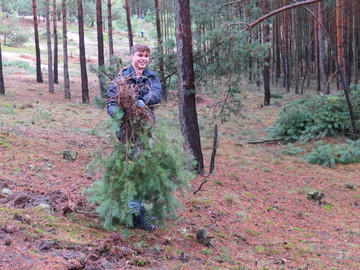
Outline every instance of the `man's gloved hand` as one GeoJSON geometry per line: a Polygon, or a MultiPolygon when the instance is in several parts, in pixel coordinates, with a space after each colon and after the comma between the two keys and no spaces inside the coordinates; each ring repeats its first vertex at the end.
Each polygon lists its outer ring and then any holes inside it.
{"type": "Polygon", "coordinates": [[[143,100],[137,100],[136,102],[136,106],[137,108],[141,108],[145,106],[145,104],[143,100]]]}

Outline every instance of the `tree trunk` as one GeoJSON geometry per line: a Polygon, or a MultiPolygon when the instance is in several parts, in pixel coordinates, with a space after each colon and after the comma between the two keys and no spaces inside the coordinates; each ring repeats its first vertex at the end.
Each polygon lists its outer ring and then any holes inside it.
{"type": "Polygon", "coordinates": [[[193,154],[197,163],[196,168],[199,174],[204,172],[203,156],[202,155],[200,135],[197,116],[196,105],[196,100],[194,80],[193,55],[192,52],[192,38],[189,0],[174,0],[174,5],[176,29],[177,57],[178,84],[179,94],[179,115],[182,133],[185,139],[185,149],[193,154]]]}
{"type": "Polygon", "coordinates": [[[276,58],[276,65],[275,63],[276,68],[275,75],[275,79],[276,83],[277,83],[281,75],[281,49],[280,51],[281,45],[281,39],[280,20],[280,16],[278,16],[275,18],[276,22],[276,34],[275,39],[276,44],[275,51],[276,55],[275,60],[276,58]]]}
{"type": "Polygon", "coordinates": [[[67,13],[66,0],[62,0],[62,16],[63,36],[63,63],[64,87],[64,91],[65,99],[71,99],[70,87],[70,83],[68,65],[68,55],[67,36],[67,13]]]}
{"type": "MultiPolygon", "coordinates": [[[[289,50],[289,12],[290,11],[286,10],[284,15],[283,26],[283,37],[284,35],[283,42],[283,50],[284,68],[284,83],[287,92],[290,92],[290,69],[289,50]]],[[[285,0],[285,4],[288,5],[288,0],[285,0]]]]}
{"type": "Polygon", "coordinates": [[[51,36],[50,27],[50,0],[46,0],[46,12],[45,10],[46,16],[46,33],[47,41],[48,61],[48,81],[49,91],[50,93],[54,93],[54,79],[53,75],[52,56],[51,36]]]}
{"type": "MultiPolygon", "coordinates": [[[[343,0],[336,0],[336,34],[337,54],[337,60],[339,64],[340,72],[344,73],[345,71],[344,63],[343,44],[343,16],[342,18],[343,12],[343,0]]],[[[338,74],[340,79],[339,83],[341,89],[344,89],[345,87],[341,82],[340,74],[338,74]]],[[[346,83],[346,81],[343,82],[346,83]]]]}
{"type": "Polygon", "coordinates": [[[108,30],[109,48],[109,61],[110,65],[113,65],[114,63],[114,53],[113,36],[112,18],[112,0],[108,0],[107,5],[107,10],[108,18],[107,16],[108,22],[108,30]]]}
{"type": "Polygon", "coordinates": [[[82,93],[82,102],[85,103],[89,103],[89,98],[88,81],[86,65],[85,43],[84,38],[84,30],[83,15],[83,11],[82,0],[77,0],[78,18],[79,38],[79,48],[81,73],[82,93]]]}
{"type": "MultiPolygon", "coordinates": [[[[101,0],[96,0],[96,16],[97,32],[98,52],[98,64],[99,68],[103,67],[105,63],[104,54],[104,43],[103,32],[102,11],[102,5],[101,0]]],[[[105,98],[107,94],[107,90],[105,86],[105,76],[99,76],[100,97],[105,98]]]]}
{"type": "Polygon", "coordinates": [[[97,32],[98,52],[98,64],[99,66],[103,66],[105,61],[104,60],[104,49],[103,32],[102,13],[102,5],[101,1],[103,0],[96,0],[96,14],[97,32]]]}
{"type": "Polygon", "coordinates": [[[352,30],[353,36],[352,40],[353,44],[353,59],[354,57],[353,64],[353,83],[354,85],[358,84],[359,66],[359,52],[360,42],[359,33],[360,27],[359,29],[360,21],[360,1],[355,2],[354,0],[353,6],[354,4],[353,24],[352,30]]]}
{"type": "Polygon", "coordinates": [[[323,10],[322,2],[317,2],[318,8],[318,21],[316,25],[318,26],[317,31],[318,37],[319,55],[319,67],[321,82],[321,90],[326,94],[330,94],[330,90],[328,82],[327,75],[325,69],[325,51],[324,38],[323,27],[324,23],[323,18],[323,10]]]}
{"type": "Polygon", "coordinates": [[[126,13],[127,27],[128,33],[129,45],[130,51],[133,45],[133,35],[132,31],[131,20],[130,7],[129,0],[125,0],[125,9],[126,13]]]}
{"type": "MultiPolygon", "coordinates": [[[[157,40],[158,45],[159,57],[159,78],[161,82],[164,78],[164,56],[163,41],[161,29],[160,16],[160,11],[159,2],[158,0],[154,0],[155,11],[156,19],[157,40]]],[[[167,101],[168,91],[168,90],[166,86],[165,81],[163,81],[163,97],[164,101],[167,101]]]]}
{"type": "Polygon", "coordinates": [[[0,95],[5,95],[5,87],[4,83],[3,68],[2,58],[1,45],[1,41],[0,44],[0,95]]]}
{"type": "Polygon", "coordinates": [[[53,28],[54,46],[54,83],[58,83],[58,43],[57,24],[57,13],[56,0],[53,0],[53,28]]]}
{"type": "MultiPolygon", "coordinates": [[[[319,21],[316,17],[314,20],[314,27],[313,25],[314,33],[314,46],[315,70],[316,84],[317,88],[317,92],[320,93],[321,91],[321,82],[319,58],[319,36],[318,32],[320,27],[323,27],[320,25],[319,27],[319,21]]],[[[313,7],[314,13],[315,14],[319,13],[318,12],[318,7],[316,3],[315,3],[313,7]]]]}
{"type": "Polygon", "coordinates": [[[39,41],[38,24],[37,13],[37,9],[36,0],[32,0],[33,19],[34,27],[34,37],[35,41],[36,57],[36,66],[37,82],[42,84],[43,80],[41,68],[41,58],[39,41]]]}
{"type": "MultiPolygon", "coordinates": [[[[270,47],[269,49],[266,56],[265,55],[263,70],[264,90],[264,105],[266,106],[270,105],[270,91],[271,93],[270,86],[270,57],[271,59],[270,51],[270,47]]],[[[270,27],[268,22],[265,22],[265,24],[263,27],[263,35],[264,35],[263,39],[264,43],[265,43],[269,44],[270,40],[270,27]]],[[[266,14],[269,12],[269,5],[268,0],[264,0],[263,3],[263,13],[266,14]]]]}

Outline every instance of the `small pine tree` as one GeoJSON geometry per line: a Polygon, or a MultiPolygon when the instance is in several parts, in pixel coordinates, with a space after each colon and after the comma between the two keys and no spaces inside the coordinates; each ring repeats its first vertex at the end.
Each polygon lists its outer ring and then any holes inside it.
{"type": "Polygon", "coordinates": [[[154,142],[149,146],[147,134],[143,134],[140,138],[141,151],[135,155],[130,154],[134,147],[134,143],[129,142],[124,143],[114,140],[113,152],[106,156],[99,156],[94,160],[93,165],[98,169],[102,169],[103,175],[102,180],[95,182],[91,188],[86,191],[90,201],[98,205],[97,211],[104,222],[103,224],[104,228],[109,230],[113,228],[114,224],[118,223],[130,226],[132,225],[132,215],[131,210],[128,205],[130,201],[134,199],[144,202],[149,206],[147,210],[148,214],[156,218],[160,225],[164,225],[167,217],[176,218],[176,210],[179,204],[174,194],[174,190],[186,187],[189,180],[194,176],[190,170],[193,166],[191,159],[182,150],[182,143],[175,138],[171,138],[168,131],[158,128],[152,130],[154,142]]]}

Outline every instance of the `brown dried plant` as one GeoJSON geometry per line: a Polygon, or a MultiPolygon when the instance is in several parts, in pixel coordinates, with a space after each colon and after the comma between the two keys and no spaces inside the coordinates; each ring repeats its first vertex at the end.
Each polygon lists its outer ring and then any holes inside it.
{"type": "Polygon", "coordinates": [[[151,126],[154,122],[153,114],[151,110],[146,106],[139,108],[136,106],[137,100],[137,94],[141,89],[141,85],[127,84],[128,78],[124,77],[120,77],[120,78],[113,82],[116,86],[117,90],[117,95],[109,99],[116,102],[125,113],[119,124],[123,131],[121,141],[126,142],[130,142],[134,143],[136,139],[142,134],[147,131],[150,124],[151,126]]]}

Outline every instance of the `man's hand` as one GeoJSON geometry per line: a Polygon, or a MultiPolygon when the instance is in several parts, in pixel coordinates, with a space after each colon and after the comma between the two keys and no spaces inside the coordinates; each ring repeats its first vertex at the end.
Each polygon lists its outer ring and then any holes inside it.
{"type": "Polygon", "coordinates": [[[136,106],[137,108],[141,108],[145,106],[146,106],[143,100],[137,100],[136,102],[136,106]]]}

